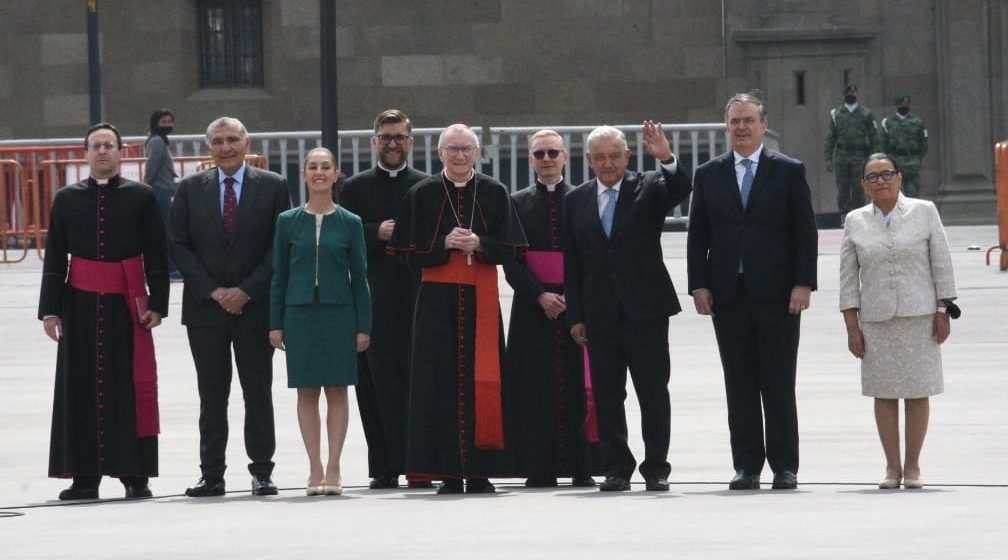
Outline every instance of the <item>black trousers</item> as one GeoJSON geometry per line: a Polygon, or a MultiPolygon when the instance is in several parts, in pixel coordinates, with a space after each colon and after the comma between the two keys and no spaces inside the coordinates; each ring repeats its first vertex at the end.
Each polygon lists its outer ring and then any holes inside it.
{"type": "Polygon", "coordinates": [[[357,353],[358,380],[355,388],[362,426],[367,444],[368,454],[368,470],[370,478],[390,478],[399,476],[404,469],[405,457],[405,438],[408,409],[408,394],[405,386],[399,391],[388,391],[389,394],[380,394],[366,353],[357,353]],[[395,407],[381,405],[401,395],[397,416],[391,412],[395,407]]]}
{"type": "Polygon", "coordinates": [[[746,293],[744,278],[740,275],[739,287],[732,302],[720,303],[715,299],[713,323],[724,372],[733,467],[759,474],[766,459],[773,471],[787,470],[798,472],[798,429],[795,391],[797,355],[801,316],[788,313],[788,301],[750,301],[746,293]]]}
{"type": "Polygon", "coordinates": [[[587,333],[592,384],[598,419],[600,443],[600,454],[606,476],[615,476],[629,479],[637,463],[628,445],[628,433],[624,403],[627,394],[626,387],[628,369],[640,405],[642,434],[645,447],[644,461],[640,465],[640,474],[646,478],[667,477],[670,471],[670,465],[667,460],[670,438],[671,409],[668,387],[670,368],[668,344],[668,318],[654,321],[635,322],[622,319],[610,324],[587,325],[587,333]]]}
{"type": "Polygon", "coordinates": [[[232,348],[242,390],[245,407],[244,436],[246,452],[251,461],[248,467],[250,473],[259,476],[270,476],[274,466],[272,459],[276,447],[272,395],[272,363],[273,349],[269,342],[267,329],[240,327],[233,321],[226,327],[188,327],[187,333],[196,368],[200,403],[199,429],[200,433],[200,455],[202,476],[209,478],[222,478],[226,469],[225,454],[228,435],[227,408],[232,378],[232,348]]]}

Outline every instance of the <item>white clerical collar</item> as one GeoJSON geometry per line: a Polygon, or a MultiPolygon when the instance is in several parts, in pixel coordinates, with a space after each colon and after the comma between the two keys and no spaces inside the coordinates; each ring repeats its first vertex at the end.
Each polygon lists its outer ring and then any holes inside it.
{"type": "Polygon", "coordinates": [[[471,168],[469,176],[466,180],[461,182],[457,182],[453,180],[447,175],[446,171],[442,171],[442,174],[445,180],[453,184],[457,188],[464,188],[473,178],[475,174],[475,170],[471,168]]]}
{"type": "Polygon", "coordinates": [[[397,177],[398,173],[406,169],[408,163],[404,162],[398,169],[390,169],[386,167],[379,161],[378,163],[378,167],[386,172],[389,176],[393,178],[397,177]]]}
{"type": "Polygon", "coordinates": [[[98,185],[105,185],[109,183],[109,178],[99,179],[97,179],[92,177],[92,178],[96,183],[98,185]]]}
{"type": "Polygon", "coordinates": [[[560,177],[556,182],[548,184],[544,182],[539,177],[539,182],[546,187],[548,192],[555,192],[557,186],[564,181],[563,176],[560,177]]]}
{"type": "Polygon", "coordinates": [[[846,108],[849,112],[853,112],[857,109],[858,105],[856,102],[852,104],[848,104],[846,103],[844,104],[846,108]]]}

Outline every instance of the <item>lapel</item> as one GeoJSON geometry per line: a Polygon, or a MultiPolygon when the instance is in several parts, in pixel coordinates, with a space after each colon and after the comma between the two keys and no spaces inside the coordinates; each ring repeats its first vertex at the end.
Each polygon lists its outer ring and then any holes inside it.
{"type": "Polygon", "coordinates": [[[215,168],[205,173],[204,178],[203,191],[200,203],[210,210],[211,220],[211,225],[214,229],[214,233],[217,238],[223,239],[224,234],[223,221],[223,217],[221,213],[221,201],[219,171],[215,168]]]}
{"type": "MultiPolygon", "coordinates": [[[[745,213],[750,213],[754,203],[759,204],[758,199],[762,197],[765,191],[766,178],[772,173],[772,167],[775,163],[776,157],[775,153],[764,146],[759,159],[756,173],[754,179],[745,213]]],[[[741,195],[739,199],[741,203],[741,195]]]]}
{"type": "Polygon", "coordinates": [[[243,225],[250,223],[254,215],[255,209],[255,199],[262,189],[259,188],[258,173],[256,169],[250,165],[246,164],[245,172],[242,185],[241,196],[238,202],[238,210],[235,227],[235,239],[239,238],[242,231],[243,225]]]}
{"type": "Polygon", "coordinates": [[[623,178],[618,195],[610,240],[615,240],[619,234],[621,224],[629,213],[632,205],[637,196],[637,191],[640,187],[640,180],[641,174],[632,172],[626,171],[623,178]]]}
{"type": "Polygon", "coordinates": [[[740,189],[735,169],[735,162],[734,151],[730,151],[723,156],[719,166],[719,171],[722,176],[721,183],[728,186],[728,196],[730,200],[733,200],[740,216],[743,212],[740,189]]]}

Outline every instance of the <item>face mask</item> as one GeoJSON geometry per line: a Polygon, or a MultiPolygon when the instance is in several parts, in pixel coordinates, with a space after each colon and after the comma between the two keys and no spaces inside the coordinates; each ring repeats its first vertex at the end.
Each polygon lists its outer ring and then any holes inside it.
{"type": "Polygon", "coordinates": [[[158,127],[157,132],[159,135],[163,135],[165,136],[172,133],[173,129],[173,127],[169,126],[167,127],[158,127]]]}
{"type": "Polygon", "coordinates": [[[897,108],[897,113],[902,116],[906,116],[909,112],[909,107],[905,106],[901,106],[897,108]]]}
{"type": "Polygon", "coordinates": [[[844,97],[844,99],[845,103],[849,104],[853,104],[857,101],[857,97],[853,95],[848,95],[844,97]]]}

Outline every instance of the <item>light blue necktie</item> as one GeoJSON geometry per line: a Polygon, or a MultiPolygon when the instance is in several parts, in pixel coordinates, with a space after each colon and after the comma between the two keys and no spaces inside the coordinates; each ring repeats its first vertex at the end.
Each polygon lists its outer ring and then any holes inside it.
{"type": "Polygon", "coordinates": [[[602,225],[607,238],[611,238],[611,233],[616,203],[617,190],[609,187],[605,193],[607,195],[608,199],[602,213],[601,218],[602,225]]]}
{"type": "Polygon", "coordinates": [[[741,183],[741,198],[743,209],[747,207],[748,200],[750,195],[751,188],[754,180],[754,175],[752,171],[752,167],[753,161],[748,159],[743,159],[740,163],[746,168],[741,183]]]}

